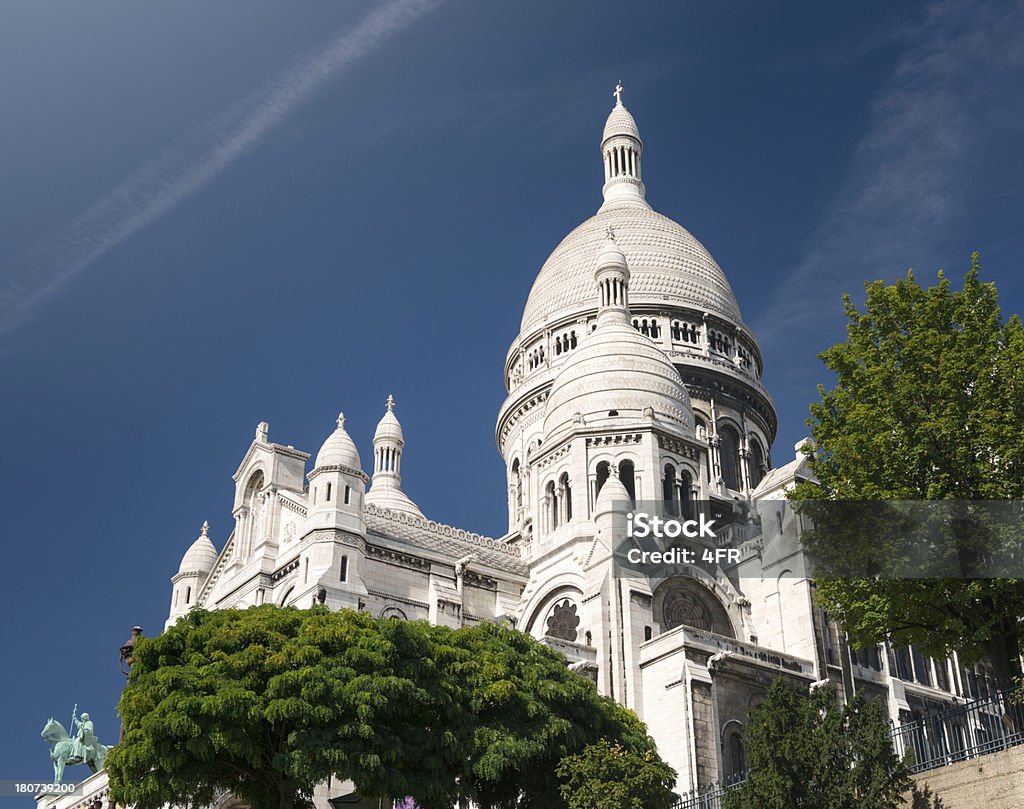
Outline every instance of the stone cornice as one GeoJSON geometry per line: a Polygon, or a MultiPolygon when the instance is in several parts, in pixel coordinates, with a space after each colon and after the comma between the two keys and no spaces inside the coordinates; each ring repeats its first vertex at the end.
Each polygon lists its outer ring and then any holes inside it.
{"type": "Polygon", "coordinates": [[[279,493],[278,498],[279,503],[285,508],[297,514],[302,517],[306,517],[308,512],[307,508],[304,506],[279,493]]]}
{"type": "Polygon", "coordinates": [[[515,558],[519,557],[518,549],[510,547],[491,538],[438,522],[418,517],[402,512],[397,512],[366,503],[365,512],[368,516],[378,517],[381,521],[407,525],[428,532],[436,537],[453,539],[499,552],[515,558]]]}
{"type": "Polygon", "coordinates": [[[392,564],[423,572],[429,572],[431,565],[430,561],[422,557],[374,545],[368,544],[366,550],[367,557],[388,564],[392,564]]]}
{"type": "Polygon", "coordinates": [[[351,475],[359,478],[365,483],[369,481],[369,476],[360,469],[344,465],[326,465],[314,469],[307,475],[307,479],[311,481],[316,477],[325,472],[333,472],[351,475]]]}

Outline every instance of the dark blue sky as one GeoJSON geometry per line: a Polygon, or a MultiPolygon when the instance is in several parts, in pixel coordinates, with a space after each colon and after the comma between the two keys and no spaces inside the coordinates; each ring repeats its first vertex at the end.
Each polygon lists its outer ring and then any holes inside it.
{"type": "Polygon", "coordinates": [[[171,574],[205,518],[219,548],[229,534],[233,473],[261,419],[270,422],[270,439],[315,452],[342,408],[367,464],[373,429],[391,392],[407,438],[405,488],[429,517],[496,536],[506,527],[504,479],[493,436],[504,359],[533,278],[553,246],[601,202],[600,132],[619,78],[645,141],[645,177],[650,203],[691,230],[720,261],[761,344],[781,421],[774,462],[788,461],[823,373],[813,355],[842,336],[839,295],[913,268],[929,278],[939,266],[959,276],[976,249],[1008,312],[1024,312],[1024,149],[1024,11],[1020,3],[800,3],[406,2],[402,5],[314,2],[44,3],[12,0],[0,12],[0,345],[4,575],[2,778],[44,780],[51,770],[39,730],[51,713],[66,724],[73,702],[91,712],[102,740],[116,741],[117,649],[135,622],[154,634],[167,614],[171,574]]]}

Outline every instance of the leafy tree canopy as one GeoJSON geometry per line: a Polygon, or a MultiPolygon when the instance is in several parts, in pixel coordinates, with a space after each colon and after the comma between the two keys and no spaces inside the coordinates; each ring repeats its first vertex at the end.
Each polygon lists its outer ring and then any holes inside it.
{"type": "Polygon", "coordinates": [[[669,809],[676,798],[672,790],[677,774],[651,750],[643,751],[625,749],[621,744],[603,739],[585,748],[581,753],[565,757],[558,768],[557,773],[562,782],[561,793],[568,803],[568,809],[669,809]]]}
{"type": "Polygon", "coordinates": [[[423,809],[447,809],[466,798],[487,809],[511,806],[563,807],[556,770],[559,761],[604,737],[619,739],[628,749],[653,750],[653,743],[636,716],[598,695],[592,683],[565,668],[565,658],[523,634],[488,624],[454,631],[420,622],[373,619],[363,613],[264,606],[245,610],[193,611],[159,637],[142,640],[134,651],[132,672],[120,704],[126,737],[107,759],[113,799],[121,805],[155,809],[166,804],[205,805],[223,791],[234,793],[255,809],[309,809],[313,788],[329,776],[352,780],[363,796],[411,797],[423,809]]]}
{"type": "Polygon", "coordinates": [[[584,747],[603,738],[613,738],[632,751],[653,751],[655,744],[638,718],[609,698],[600,696],[591,681],[567,669],[565,658],[524,633],[488,624],[457,630],[452,637],[453,644],[468,653],[451,668],[451,679],[461,685],[468,697],[475,724],[468,795],[481,806],[497,809],[564,806],[556,770],[564,757],[580,752],[584,747]]]}
{"type": "Polygon", "coordinates": [[[800,484],[791,496],[815,522],[803,539],[819,564],[818,592],[823,604],[861,644],[889,638],[898,645],[914,643],[936,657],[956,648],[967,662],[989,656],[1004,683],[1012,676],[1019,650],[1018,616],[1024,613],[1024,579],[990,578],[996,556],[1018,576],[1022,536],[977,529],[982,519],[967,501],[1024,500],[1024,332],[1019,318],[1002,318],[995,285],[979,281],[977,254],[959,291],[940,272],[937,286],[922,288],[911,274],[895,284],[869,283],[863,309],[846,297],[847,339],[819,355],[837,379],[831,391],[819,385],[820,401],[811,405],[812,467],[817,482],[800,484]],[[823,502],[861,500],[944,500],[961,502],[944,512],[944,525],[931,524],[933,542],[921,543],[919,532],[868,531],[870,513],[861,510],[862,525],[851,519],[851,508],[826,507],[823,502]],[[864,575],[850,577],[851,565],[864,575]]]}
{"type": "Polygon", "coordinates": [[[831,688],[822,688],[809,695],[797,691],[782,678],[772,684],[760,706],[752,711],[744,735],[751,768],[748,778],[738,787],[728,792],[723,801],[723,809],[896,809],[903,806],[903,796],[912,786],[907,766],[896,757],[888,736],[888,726],[880,703],[857,696],[845,707],[840,707],[831,688]]]}

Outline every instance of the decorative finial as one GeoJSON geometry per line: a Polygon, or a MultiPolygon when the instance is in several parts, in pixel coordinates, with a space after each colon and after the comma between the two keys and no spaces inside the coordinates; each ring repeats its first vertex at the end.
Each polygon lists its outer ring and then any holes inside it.
{"type": "Polygon", "coordinates": [[[615,234],[613,226],[609,224],[606,228],[606,238],[614,242],[615,240],[615,234]]]}
{"type": "Polygon", "coordinates": [[[614,92],[613,93],[616,99],[616,106],[622,106],[621,97],[624,88],[623,87],[620,80],[617,84],[614,92]]]}
{"type": "Polygon", "coordinates": [[[339,412],[336,422],[338,428],[343,428],[345,423],[345,417],[343,412],[339,412]]]}
{"type": "Polygon", "coordinates": [[[262,421],[257,426],[255,436],[256,440],[266,443],[268,439],[269,427],[268,423],[266,421],[262,421]]]}
{"type": "Polygon", "coordinates": [[[386,401],[387,409],[389,412],[393,411],[395,403],[393,396],[389,394],[386,401]]]}
{"type": "Polygon", "coordinates": [[[208,521],[204,521],[201,528],[201,536],[206,537],[208,536],[209,526],[208,521]]]}

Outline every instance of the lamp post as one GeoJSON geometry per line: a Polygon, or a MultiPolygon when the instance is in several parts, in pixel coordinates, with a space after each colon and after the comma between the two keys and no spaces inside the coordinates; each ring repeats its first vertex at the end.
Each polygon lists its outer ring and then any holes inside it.
{"type": "MultiPolygon", "coordinates": [[[[142,634],[142,628],[139,626],[133,626],[129,639],[120,647],[119,654],[119,666],[127,681],[130,671],[132,663],[132,654],[135,644],[142,634]]],[[[119,734],[119,744],[123,741],[124,733],[124,725],[122,719],[119,734]]]]}

